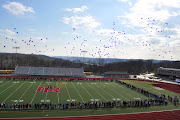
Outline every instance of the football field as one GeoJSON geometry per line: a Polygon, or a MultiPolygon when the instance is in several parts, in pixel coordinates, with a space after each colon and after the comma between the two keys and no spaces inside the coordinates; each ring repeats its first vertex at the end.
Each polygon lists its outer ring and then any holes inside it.
{"type": "MultiPolygon", "coordinates": [[[[124,86],[116,83],[117,82],[102,82],[79,81],[75,82],[65,81],[43,80],[22,80],[18,79],[12,80],[0,79],[0,103],[13,104],[18,104],[26,103],[30,104],[37,103],[54,103],[52,104],[75,102],[81,102],[102,101],[122,101],[136,100],[136,99],[140,100],[149,99],[149,98],[138,92],[124,86]]],[[[125,81],[132,84],[140,88],[142,88],[152,92],[152,93],[159,94],[160,96],[161,93],[165,94],[176,95],[180,95],[166,90],[159,90],[152,88],[149,87],[145,82],[135,81],[125,81]]]]}

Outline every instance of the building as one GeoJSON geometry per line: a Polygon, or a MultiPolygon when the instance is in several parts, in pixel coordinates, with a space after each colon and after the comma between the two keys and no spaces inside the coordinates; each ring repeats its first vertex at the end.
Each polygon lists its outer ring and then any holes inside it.
{"type": "Polygon", "coordinates": [[[180,69],[169,68],[165,68],[161,67],[159,68],[155,71],[156,75],[169,76],[167,77],[175,78],[180,76],[180,69]]]}
{"type": "Polygon", "coordinates": [[[107,78],[129,78],[129,74],[126,72],[112,71],[108,71],[107,73],[106,71],[104,76],[107,78]]]}

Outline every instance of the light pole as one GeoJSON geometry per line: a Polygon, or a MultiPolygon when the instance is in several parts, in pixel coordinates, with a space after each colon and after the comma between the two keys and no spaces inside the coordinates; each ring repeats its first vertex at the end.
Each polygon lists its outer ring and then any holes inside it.
{"type": "MultiPolygon", "coordinates": [[[[85,53],[89,52],[85,50],[80,52],[83,54],[83,62],[85,63],[84,59],[85,53]]],[[[85,68],[84,64],[83,66],[83,70],[85,68]]]]}
{"type": "Polygon", "coordinates": [[[85,50],[80,52],[83,54],[83,62],[85,63],[84,59],[85,53],[89,52],[85,50]]]}
{"type": "Polygon", "coordinates": [[[11,48],[16,49],[16,59],[15,68],[17,65],[17,49],[20,49],[20,47],[13,47],[11,48]]]}

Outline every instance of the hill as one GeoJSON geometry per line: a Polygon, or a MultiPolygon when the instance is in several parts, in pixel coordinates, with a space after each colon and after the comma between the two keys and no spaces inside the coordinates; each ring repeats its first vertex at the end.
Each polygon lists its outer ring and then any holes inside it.
{"type": "MultiPolygon", "coordinates": [[[[74,61],[78,62],[76,61],[82,62],[88,64],[88,63],[91,64],[98,64],[100,59],[100,58],[95,58],[83,57],[85,58],[81,57],[73,57],[69,56],[71,57],[67,56],[69,57],[65,56],[52,56],[52,57],[64,59],[65,60],[74,61]]],[[[138,59],[123,59],[109,58],[101,58],[101,60],[103,60],[105,65],[106,64],[117,62],[126,62],[132,60],[136,61],[139,60],[145,61],[149,61],[150,60],[138,59]]],[[[153,63],[158,63],[164,60],[152,60],[153,63]]]]}

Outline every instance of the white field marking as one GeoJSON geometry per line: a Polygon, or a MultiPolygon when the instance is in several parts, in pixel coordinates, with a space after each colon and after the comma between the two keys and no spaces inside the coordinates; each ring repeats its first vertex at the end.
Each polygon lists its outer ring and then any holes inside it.
{"type": "Polygon", "coordinates": [[[93,84],[97,84],[95,83],[90,83],[93,84]]]}
{"type": "Polygon", "coordinates": [[[165,90],[165,89],[158,87],[153,87],[154,89],[159,90],[165,90]]]}
{"type": "Polygon", "coordinates": [[[106,83],[104,84],[108,84],[110,83],[106,83]]]}
{"type": "Polygon", "coordinates": [[[83,102],[85,102],[79,92],[76,88],[74,84],[71,82],[78,93],[81,98],[83,102]]]}
{"type": "Polygon", "coordinates": [[[3,83],[3,81],[0,81],[0,83],[3,83]]]}
{"type": "MultiPolygon", "coordinates": [[[[46,93],[45,102],[46,104],[47,94],[48,96],[48,91],[46,93]]],[[[48,83],[49,86],[49,83],[53,83],[51,82],[45,82],[48,83]]]]}
{"type": "Polygon", "coordinates": [[[76,83],[81,85],[83,83],[80,82],[76,83]]]}
{"type": "MultiPolygon", "coordinates": [[[[127,92],[126,94],[121,88],[122,91],[120,92],[122,92],[133,98],[134,97],[127,92]]],[[[133,90],[131,91],[135,93],[133,94],[136,94],[137,96],[141,96],[135,92],[137,91],[133,91],[133,90]]],[[[122,88],[121,84],[120,86],[119,84],[118,87],[122,88]]],[[[142,95],[141,97],[145,98],[147,98],[142,95]]],[[[112,85],[111,84],[111,86],[112,86],[112,85]]]]}
{"type": "Polygon", "coordinates": [[[142,98],[133,98],[139,100],[142,98]]]}
{"type": "Polygon", "coordinates": [[[24,86],[24,83],[28,82],[26,81],[22,84],[11,94],[1,103],[3,103],[16,92],[23,84],[24,86]]]}
{"type": "Polygon", "coordinates": [[[97,90],[92,87],[87,83],[86,84],[92,88],[92,89],[96,91],[96,93],[98,93],[103,99],[104,97],[105,102],[106,101],[108,100],[98,92],[97,91],[97,90]]]}
{"type": "Polygon", "coordinates": [[[92,101],[99,101],[101,99],[89,99],[92,101]]]}
{"type": "Polygon", "coordinates": [[[65,85],[69,98],[71,101],[71,99],[68,89],[66,85],[67,83],[65,85]]]}
{"type": "Polygon", "coordinates": [[[13,80],[11,80],[5,83],[0,86],[1,87],[10,82],[11,81],[13,80]]]}
{"type": "Polygon", "coordinates": [[[73,102],[77,100],[78,99],[72,99],[71,101],[73,102]]]}
{"type": "Polygon", "coordinates": [[[49,98],[48,100],[41,100],[41,102],[50,102],[49,98]]]}
{"type": "Polygon", "coordinates": [[[117,100],[118,101],[122,99],[118,98],[114,98],[111,100],[117,100]]]}
{"type": "MultiPolygon", "coordinates": [[[[107,89],[109,89],[115,93],[119,95],[125,99],[128,100],[130,99],[128,99],[117,92],[109,88],[107,89]]],[[[106,86],[102,84],[102,85],[106,87],[106,86]]]]}
{"type": "Polygon", "coordinates": [[[27,91],[28,89],[29,91],[30,86],[31,87],[33,83],[33,81],[27,89],[19,99],[16,103],[17,104],[21,99],[27,91]]]}
{"type": "Polygon", "coordinates": [[[11,85],[0,93],[1,94],[14,85],[16,83],[14,83],[11,85]]]}
{"type": "Polygon", "coordinates": [[[23,102],[25,100],[12,100],[10,101],[17,102],[23,102]]]}
{"type": "MultiPolygon", "coordinates": [[[[57,91],[58,104],[59,104],[59,96],[57,91]]],[[[58,84],[56,80],[56,85],[58,88],[58,84]]]]}
{"type": "Polygon", "coordinates": [[[144,88],[147,89],[151,90],[159,94],[162,94],[159,92],[154,90],[149,88],[150,87],[144,87],[135,83],[132,84],[136,84],[136,85],[144,88]]]}
{"type": "Polygon", "coordinates": [[[19,83],[19,81],[15,81],[17,82],[12,82],[15,83],[19,83]]]}
{"type": "Polygon", "coordinates": [[[53,82],[45,82],[49,85],[49,84],[53,82]]]}
{"type": "Polygon", "coordinates": [[[28,82],[31,83],[37,83],[35,82],[28,82]]]}
{"type": "Polygon", "coordinates": [[[85,89],[87,88],[84,88],[84,86],[80,84],[86,91],[90,96],[94,99],[92,95],[85,89]]]}
{"type": "Polygon", "coordinates": [[[62,84],[67,84],[67,82],[62,82],[62,84]]]}
{"type": "Polygon", "coordinates": [[[115,97],[113,96],[102,88],[97,85],[95,86],[97,86],[109,95],[113,98],[115,97]]]}
{"type": "MultiPolygon", "coordinates": [[[[37,89],[36,92],[33,97],[30,104],[32,104],[33,101],[37,93],[37,89]]],[[[41,82],[38,87],[41,85],[42,81],[41,82]]]]}
{"type": "Polygon", "coordinates": [[[70,99],[72,100],[69,99],[66,101],[70,102],[74,102],[78,99],[70,99]]]}

